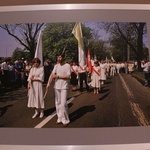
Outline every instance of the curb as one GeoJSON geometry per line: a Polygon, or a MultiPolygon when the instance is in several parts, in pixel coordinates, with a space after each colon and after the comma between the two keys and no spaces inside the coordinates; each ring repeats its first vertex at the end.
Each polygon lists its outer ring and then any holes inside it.
{"type": "MultiPolygon", "coordinates": [[[[141,78],[138,76],[134,74],[132,74],[132,78],[133,77],[137,80],[144,86],[145,82],[146,81],[142,78],[141,78]]],[[[149,85],[146,87],[150,87],[150,83],[149,85]]]]}

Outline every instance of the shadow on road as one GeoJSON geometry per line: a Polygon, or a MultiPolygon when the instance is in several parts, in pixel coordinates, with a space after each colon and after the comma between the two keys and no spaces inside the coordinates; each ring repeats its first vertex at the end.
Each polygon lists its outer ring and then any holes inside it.
{"type": "Polygon", "coordinates": [[[19,88],[14,90],[12,89],[8,89],[10,90],[6,89],[9,90],[4,92],[5,93],[0,93],[0,102],[4,102],[18,100],[26,99],[27,97],[27,89],[23,88],[19,88]]]}
{"type": "Polygon", "coordinates": [[[109,81],[107,81],[105,82],[106,86],[107,84],[111,84],[113,82],[109,81]]]}
{"type": "Polygon", "coordinates": [[[67,98],[67,101],[71,99],[72,97],[76,98],[82,94],[80,93],[78,93],[75,95],[67,98]]]}
{"type": "Polygon", "coordinates": [[[111,90],[109,89],[101,89],[99,93],[102,94],[107,92],[111,90]]]}
{"type": "Polygon", "coordinates": [[[55,111],[56,111],[56,108],[54,107],[46,110],[44,110],[44,114],[46,117],[50,115],[55,111]]]}
{"type": "Polygon", "coordinates": [[[8,105],[4,107],[0,107],[0,117],[1,117],[5,114],[9,107],[12,107],[14,105],[8,105]]]}
{"type": "Polygon", "coordinates": [[[108,79],[112,79],[113,77],[112,76],[108,76],[107,79],[108,81],[108,79]]]}
{"type": "Polygon", "coordinates": [[[105,99],[111,92],[109,92],[107,93],[100,98],[98,99],[101,101],[105,99]]]}
{"type": "Polygon", "coordinates": [[[87,113],[90,112],[94,111],[96,109],[95,105],[91,105],[89,106],[84,106],[78,109],[69,115],[70,121],[73,122],[78,119],[80,118],[87,113]]]}
{"type": "Polygon", "coordinates": [[[73,105],[73,103],[69,103],[68,106],[68,108],[71,108],[73,105]]]}

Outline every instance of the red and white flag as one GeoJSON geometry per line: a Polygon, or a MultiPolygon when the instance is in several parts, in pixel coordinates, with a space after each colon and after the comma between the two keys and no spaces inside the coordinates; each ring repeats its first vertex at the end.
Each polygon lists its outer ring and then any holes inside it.
{"type": "Polygon", "coordinates": [[[87,57],[87,64],[89,73],[93,72],[92,71],[92,66],[91,61],[90,50],[88,48],[87,57]]]}

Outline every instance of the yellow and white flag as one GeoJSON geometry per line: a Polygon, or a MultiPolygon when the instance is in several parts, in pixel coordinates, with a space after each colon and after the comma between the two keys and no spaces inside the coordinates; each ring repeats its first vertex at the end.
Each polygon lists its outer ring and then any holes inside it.
{"type": "Polygon", "coordinates": [[[81,23],[79,22],[77,22],[74,27],[72,31],[72,33],[78,41],[78,61],[80,66],[83,67],[86,65],[86,59],[85,55],[84,46],[82,32],[81,23]]]}
{"type": "Polygon", "coordinates": [[[43,66],[43,58],[42,45],[42,33],[40,30],[38,38],[37,43],[35,54],[34,58],[38,58],[42,61],[41,62],[40,66],[43,66]]]}

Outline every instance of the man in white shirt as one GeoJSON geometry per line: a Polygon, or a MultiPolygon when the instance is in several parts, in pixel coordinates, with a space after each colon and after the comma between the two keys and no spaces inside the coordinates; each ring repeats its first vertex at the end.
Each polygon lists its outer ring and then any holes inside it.
{"type": "Polygon", "coordinates": [[[68,113],[66,108],[67,104],[67,95],[69,87],[69,85],[68,80],[70,79],[71,71],[70,65],[64,61],[64,56],[59,54],[57,58],[58,64],[55,65],[51,75],[49,78],[46,89],[48,90],[48,89],[50,85],[51,80],[54,79],[55,81],[54,87],[55,95],[55,103],[57,116],[58,118],[56,124],[62,123],[64,127],[68,125],[70,121],[69,118],[68,113]]]}
{"type": "Polygon", "coordinates": [[[148,86],[149,74],[149,65],[147,61],[146,60],[142,60],[141,63],[141,68],[143,69],[145,80],[145,84],[143,85],[148,86]]]}
{"type": "Polygon", "coordinates": [[[1,64],[2,78],[2,84],[5,88],[6,87],[8,86],[8,67],[7,60],[4,60],[2,64],[1,64]]]}

